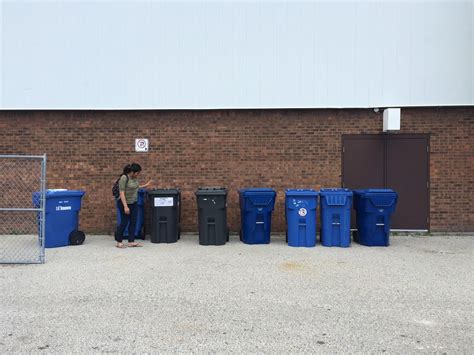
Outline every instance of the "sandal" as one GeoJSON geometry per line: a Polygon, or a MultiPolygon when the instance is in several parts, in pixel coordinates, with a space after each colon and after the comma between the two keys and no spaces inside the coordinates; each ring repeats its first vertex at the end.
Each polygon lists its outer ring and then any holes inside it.
{"type": "Polygon", "coordinates": [[[139,243],[128,243],[128,245],[126,246],[131,247],[142,247],[144,246],[139,243]]]}
{"type": "Polygon", "coordinates": [[[115,247],[120,248],[126,248],[126,247],[123,243],[119,243],[115,245],[117,246],[115,247]]]}

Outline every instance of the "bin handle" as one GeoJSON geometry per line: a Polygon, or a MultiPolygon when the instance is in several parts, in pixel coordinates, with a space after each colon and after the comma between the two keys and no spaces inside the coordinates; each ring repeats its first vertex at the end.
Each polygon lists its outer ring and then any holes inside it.
{"type": "Polygon", "coordinates": [[[332,222],[332,225],[339,225],[342,223],[336,222],[332,222]]]}
{"type": "Polygon", "coordinates": [[[377,204],[373,203],[374,206],[378,208],[379,207],[389,207],[393,206],[393,204],[397,201],[393,200],[387,203],[379,203],[377,204]]]}

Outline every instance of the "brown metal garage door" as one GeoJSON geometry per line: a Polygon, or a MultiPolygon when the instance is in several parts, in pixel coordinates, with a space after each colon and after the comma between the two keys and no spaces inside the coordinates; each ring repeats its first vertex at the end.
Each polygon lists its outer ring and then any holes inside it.
{"type": "Polygon", "coordinates": [[[392,219],[392,228],[406,230],[429,230],[429,136],[418,134],[409,135],[393,134],[382,134],[380,135],[342,135],[342,186],[353,189],[374,188],[390,188],[398,192],[399,198],[397,209],[392,219]]]}

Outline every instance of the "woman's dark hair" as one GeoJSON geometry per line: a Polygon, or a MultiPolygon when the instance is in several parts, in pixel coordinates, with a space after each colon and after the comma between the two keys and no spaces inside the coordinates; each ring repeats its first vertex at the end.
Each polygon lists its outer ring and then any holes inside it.
{"type": "Polygon", "coordinates": [[[130,173],[131,172],[140,172],[142,169],[140,165],[136,163],[132,163],[127,165],[126,165],[123,170],[123,175],[126,175],[130,173]]]}

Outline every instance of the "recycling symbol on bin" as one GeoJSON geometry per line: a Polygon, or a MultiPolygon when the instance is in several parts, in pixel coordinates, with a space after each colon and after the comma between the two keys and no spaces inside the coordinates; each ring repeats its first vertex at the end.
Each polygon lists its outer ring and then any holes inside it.
{"type": "Polygon", "coordinates": [[[298,212],[298,214],[302,217],[306,216],[307,214],[307,210],[304,208],[300,208],[298,212]]]}

